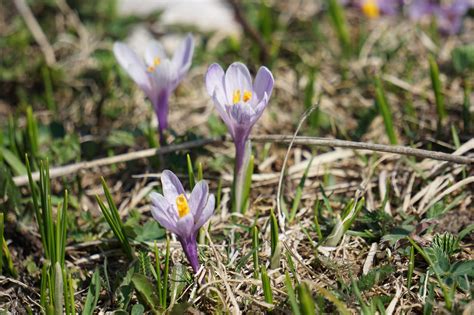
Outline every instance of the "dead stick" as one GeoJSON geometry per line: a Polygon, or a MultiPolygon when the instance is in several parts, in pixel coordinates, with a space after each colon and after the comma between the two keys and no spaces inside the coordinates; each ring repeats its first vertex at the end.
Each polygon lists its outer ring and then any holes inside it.
{"type": "MultiPolygon", "coordinates": [[[[412,156],[450,162],[458,164],[474,164],[474,158],[464,156],[460,156],[442,152],[419,149],[409,147],[401,146],[377,144],[349,141],[336,139],[301,136],[297,136],[294,140],[293,144],[320,146],[347,148],[361,150],[367,150],[381,152],[392,153],[402,155],[412,156]]],[[[294,137],[290,135],[264,135],[262,136],[249,136],[255,142],[267,142],[290,143],[294,137]]]]}
{"type": "Polygon", "coordinates": [[[241,4],[239,0],[229,0],[229,2],[232,7],[234,11],[235,17],[242,27],[244,32],[252,38],[259,47],[261,51],[261,60],[263,63],[267,63],[270,57],[269,50],[265,42],[259,33],[251,25],[248,21],[241,7],[241,4]]]}
{"type": "Polygon", "coordinates": [[[56,63],[56,60],[53,48],[48,41],[47,38],[41,28],[41,27],[35,18],[30,8],[25,0],[13,0],[14,3],[21,16],[22,16],[28,28],[29,29],[44,55],[47,65],[51,66],[56,63]]]}
{"type": "MultiPolygon", "coordinates": [[[[213,138],[209,138],[207,139],[201,139],[184,143],[166,146],[158,149],[149,149],[132,152],[105,158],[98,159],[93,161],[82,162],[53,168],[50,169],[50,178],[55,178],[78,172],[82,170],[128,161],[151,157],[157,155],[165,154],[177,151],[195,148],[198,147],[213,143],[218,143],[223,141],[223,139],[213,138]]],[[[14,183],[19,187],[28,183],[28,179],[27,175],[21,175],[13,178],[14,183]]],[[[32,173],[32,179],[36,182],[39,178],[39,172],[32,173]]]]}
{"type": "MultiPolygon", "coordinates": [[[[463,164],[470,165],[474,164],[474,158],[433,151],[412,148],[408,147],[366,143],[334,139],[300,136],[294,137],[294,144],[318,146],[337,147],[392,153],[400,155],[412,156],[450,162],[458,164],[463,164]]],[[[170,153],[176,151],[190,149],[211,144],[217,144],[226,141],[231,141],[230,137],[224,138],[207,138],[164,147],[157,149],[149,149],[122,154],[112,157],[104,158],[93,161],[84,162],[53,168],[50,171],[50,178],[54,178],[74,173],[86,169],[139,159],[146,158],[157,155],[170,153]]],[[[293,139],[293,135],[263,135],[261,136],[251,136],[251,141],[258,142],[288,143],[293,139]]],[[[25,175],[12,178],[16,185],[21,186],[28,183],[28,177],[25,175]]],[[[40,174],[36,172],[32,174],[34,180],[38,180],[40,174]]]]}

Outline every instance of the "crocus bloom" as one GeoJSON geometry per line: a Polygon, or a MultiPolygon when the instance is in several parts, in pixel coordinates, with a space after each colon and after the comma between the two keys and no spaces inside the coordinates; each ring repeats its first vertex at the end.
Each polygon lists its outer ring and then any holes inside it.
{"type": "Polygon", "coordinates": [[[411,19],[416,20],[420,20],[427,16],[435,16],[439,30],[444,34],[456,34],[461,30],[463,17],[471,7],[474,7],[474,0],[454,0],[451,4],[444,3],[442,4],[433,0],[414,0],[412,4],[408,8],[408,14],[411,19]]]}
{"type": "Polygon", "coordinates": [[[163,195],[155,192],[151,193],[152,208],[151,210],[153,218],[159,222],[163,227],[174,233],[181,244],[185,254],[195,273],[197,273],[200,266],[198,258],[196,237],[199,230],[208,220],[213,213],[215,205],[215,199],[213,194],[209,194],[207,182],[203,180],[197,183],[189,196],[186,193],[180,181],[176,175],[168,170],[164,170],[161,177],[163,195]]]}
{"type": "Polygon", "coordinates": [[[366,16],[370,18],[377,18],[381,15],[392,15],[396,14],[400,6],[402,0],[360,0],[359,5],[361,9],[366,16]]]}
{"type": "Polygon", "coordinates": [[[437,6],[437,5],[436,1],[432,0],[415,0],[409,5],[408,6],[408,16],[413,20],[419,20],[428,15],[432,15],[435,10],[437,6]]]}
{"type": "Polygon", "coordinates": [[[144,60],[138,57],[136,53],[125,44],[120,42],[115,43],[113,49],[116,59],[123,68],[143,91],[152,103],[158,119],[160,136],[168,126],[168,110],[169,106],[168,102],[170,94],[174,91],[186,74],[190,67],[194,48],[194,43],[191,34],[188,34],[179,46],[171,59],[169,59],[162,45],[156,40],[151,41],[147,46],[145,51],[144,60]]]}
{"type": "Polygon", "coordinates": [[[438,27],[441,33],[449,35],[459,33],[462,27],[462,20],[464,16],[467,12],[473,5],[472,1],[466,0],[455,0],[451,5],[439,6],[435,13],[437,20],[438,27]]]}
{"type": "Polygon", "coordinates": [[[233,139],[236,149],[236,169],[240,170],[244,161],[245,149],[245,143],[250,133],[253,126],[261,116],[267,105],[273,89],[274,81],[272,74],[266,67],[262,66],[258,71],[253,84],[252,78],[247,67],[238,61],[229,66],[226,72],[217,64],[213,64],[209,67],[205,77],[207,91],[212,98],[218,112],[224,122],[227,126],[229,132],[233,139]]]}

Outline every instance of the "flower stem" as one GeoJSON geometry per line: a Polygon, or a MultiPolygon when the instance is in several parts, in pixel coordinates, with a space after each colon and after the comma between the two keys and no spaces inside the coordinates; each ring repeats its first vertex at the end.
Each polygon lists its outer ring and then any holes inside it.
{"type": "Polygon", "coordinates": [[[244,198],[244,190],[245,182],[249,161],[251,150],[251,140],[246,140],[241,142],[235,142],[236,154],[235,167],[233,185],[233,189],[232,208],[233,212],[243,212],[245,206],[243,198],[244,198]]]}
{"type": "Polygon", "coordinates": [[[180,242],[182,246],[184,252],[188,260],[192,267],[195,274],[199,271],[200,267],[200,265],[198,257],[197,248],[196,236],[195,234],[185,239],[178,237],[178,239],[180,242]]]}

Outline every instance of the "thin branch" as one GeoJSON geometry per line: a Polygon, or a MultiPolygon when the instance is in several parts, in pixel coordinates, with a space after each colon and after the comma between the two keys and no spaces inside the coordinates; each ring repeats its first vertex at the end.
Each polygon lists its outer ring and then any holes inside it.
{"type": "MultiPolygon", "coordinates": [[[[338,147],[349,148],[359,150],[365,150],[391,153],[450,162],[460,164],[473,165],[474,161],[473,157],[455,155],[441,152],[410,148],[411,147],[396,146],[366,143],[324,138],[301,136],[294,137],[294,144],[317,146],[338,147]]],[[[190,149],[212,144],[218,144],[231,141],[231,137],[222,138],[207,138],[164,147],[157,149],[147,149],[96,160],[57,167],[50,170],[50,178],[55,178],[75,173],[83,170],[122,162],[151,157],[157,155],[165,154],[177,151],[190,149]]],[[[261,136],[251,136],[250,139],[255,142],[290,143],[293,139],[293,135],[263,135],[261,136]]],[[[28,183],[28,177],[25,175],[12,178],[16,185],[21,186],[28,183]]],[[[32,174],[34,180],[38,180],[40,174],[36,172],[32,174]]]]}
{"type": "Polygon", "coordinates": [[[350,141],[335,139],[303,136],[298,136],[293,140],[293,136],[287,135],[263,135],[261,136],[251,136],[252,141],[257,142],[266,142],[289,143],[293,141],[294,144],[317,146],[336,147],[347,148],[359,150],[366,150],[380,152],[392,153],[400,155],[412,156],[450,162],[458,164],[465,164],[469,165],[474,164],[474,157],[460,156],[442,152],[419,149],[396,145],[390,145],[376,144],[361,142],[350,141]]]}
{"type": "Polygon", "coordinates": [[[14,3],[21,16],[22,16],[27,26],[44,55],[46,63],[50,66],[56,63],[56,60],[53,48],[48,41],[46,35],[45,35],[27,3],[26,0],[13,0],[14,3]]]}
{"type": "MultiPolygon", "coordinates": [[[[156,149],[149,149],[132,152],[105,158],[98,159],[93,161],[82,162],[58,167],[50,169],[50,178],[55,178],[78,172],[82,170],[118,163],[125,162],[138,159],[147,158],[157,155],[165,154],[177,151],[190,149],[207,145],[213,143],[219,143],[223,141],[223,139],[215,138],[208,138],[206,139],[201,139],[174,145],[171,145],[156,149]]],[[[18,186],[26,185],[28,183],[28,179],[27,175],[21,175],[13,178],[14,183],[18,186]]],[[[32,173],[32,179],[36,182],[39,178],[39,172],[32,173]]]]}
{"type": "Polygon", "coordinates": [[[261,36],[251,25],[246,18],[244,13],[241,7],[241,4],[239,0],[228,0],[234,11],[235,17],[236,19],[242,27],[244,32],[251,38],[253,39],[255,43],[259,46],[261,53],[261,59],[262,63],[267,63],[270,57],[269,50],[265,42],[261,36]]]}
{"type": "Polygon", "coordinates": [[[285,172],[285,170],[290,153],[292,147],[295,142],[298,133],[303,124],[309,115],[319,106],[320,99],[319,97],[318,103],[305,111],[302,116],[294,133],[290,138],[290,143],[287,150],[280,173],[277,192],[277,212],[279,224],[280,229],[284,232],[285,222],[284,213],[282,212],[281,205],[282,200],[281,196],[283,188],[283,183],[285,172]]]}

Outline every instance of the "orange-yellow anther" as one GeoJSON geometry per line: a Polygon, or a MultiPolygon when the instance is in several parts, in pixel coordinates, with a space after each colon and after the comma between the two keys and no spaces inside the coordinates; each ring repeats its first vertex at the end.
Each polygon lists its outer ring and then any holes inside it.
{"type": "Polygon", "coordinates": [[[245,90],[244,89],[243,97],[243,101],[246,102],[250,100],[252,96],[252,92],[245,90]]]}
{"type": "Polygon", "coordinates": [[[239,90],[235,90],[233,93],[233,104],[236,104],[240,102],[241,96],[241,91],[239,90]]]}
{"type": "Polygon", "coordinates": [[[380,13],[379,6],[378,8],[377,0],[365,0],[362,5],[362,10],[365,15],[370,18],[375,18],[379,17],[380,13]]]}
{"type": "Polygon", "coordinates": [[[176,199],[176,203],[179,217],[181,218],[185,216],[189,213],[190,209],[186,198],[183,194],[180,194],[176,199]]]}
{"type": "Polygon", "coordinates": [[[150,72],[154,72],[157,66],[160,65],[161,61],[160,58],[156,57],[153,60],[153,64],[147,67],[147,71],[150,72]]]}

